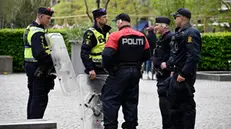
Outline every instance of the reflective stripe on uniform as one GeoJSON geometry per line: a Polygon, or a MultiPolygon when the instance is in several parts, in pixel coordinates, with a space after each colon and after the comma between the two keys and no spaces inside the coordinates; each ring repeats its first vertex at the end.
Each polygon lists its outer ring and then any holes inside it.
{"type": "Polygon", "coordinates": [[[102,61],[102,56],[100,55],[96,56],[95,55],[93,59],[92,57],[92,61],[96,63],[101,63],[102,61]]]}
{"type": "Polygon", "coordinates": [[[25,47],[24,54],[25,61],[32,62],[37,62],[37,60],[33,57],[32,52],[31,46],[30,48],[27,47],[26,49],[25,47]]]}

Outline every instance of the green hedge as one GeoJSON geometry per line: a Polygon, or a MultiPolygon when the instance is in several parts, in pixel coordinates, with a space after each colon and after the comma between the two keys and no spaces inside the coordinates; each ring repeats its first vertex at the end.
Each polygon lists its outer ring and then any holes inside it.
{"type": "MultiPolygon", "coordinates": [[[[201,61],[199,65],[199,70],[229,70],[229,65],[228,60],[231,60],[231,33],[208,33],[202,35],[202,46],[201,61]]],[[[13,57],[13,68],[14,72],[23,72],[23,57],[24,45],[22,37],[24,30],[25,29],[2,29],[4,30],[0,30],[0,55],[9,55],[13,57]]],[[[83,32],[82,27],[81,29],[71,30],[49,30],[49,32],[57,32],[61,33],[64,37],[67,46],[70,53],[71,47],[71,46],[68,42],[69,39],[77,38],[81,40],[82,34],[83,32]]]]}
{"type": "MultiPolygon", "coordinates": [[[[24,71],[23,66],[23,62],[24,48],[23,37],[24,29],[4,29],[0,30],[0,55],[9,55],[13,57],[13,71],[16,72],[22,72],[24,71]]],[[[67,44],[68,42],[66,30],[49,30],[49,32],[57,32],[61,33],[64,37],[66,41],[67,44]]],[[[67,46],[70,52],[70,46],[68,43],[67,46]]]]}
{"type": "Polygon", "coordinates": [[[228,61],[230,60],[231,62],[231,33],[207,33],[202,35],[202,45],[201,60],[199,66],[199,70],[230,70],[230,65],[228,61]]]}

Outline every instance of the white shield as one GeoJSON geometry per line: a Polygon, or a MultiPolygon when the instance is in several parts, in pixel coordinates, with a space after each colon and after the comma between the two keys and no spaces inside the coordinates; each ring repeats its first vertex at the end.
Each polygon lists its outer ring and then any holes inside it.
{"type": "Polygon", "coordinates": [[[82,102],[83,106],[82,105],[83,110],[82,125],[83,129],[103,129],[103,115],[102,111],[101,92],[102,88],[108,75],[97,75],[95,80],[90,80],[88,75],[86,74],[79,74],[77,78],[81,91],[82,96],[83,100],[82,102]]]}
{"type": "Polygon", "coordinates": [[[72,63],[69,56],[65,43],[63,37],[60,33],[50,33],[45,35],[48,45],[52,47],[50,48],[51,52],[51,55],[53,62],[60,84],[62,90],[65,95],[67,95],[72,92],[75,91],[80,90],[78,85],[77,84],[77,80],[75,72],[73,68],[72,63]]]}

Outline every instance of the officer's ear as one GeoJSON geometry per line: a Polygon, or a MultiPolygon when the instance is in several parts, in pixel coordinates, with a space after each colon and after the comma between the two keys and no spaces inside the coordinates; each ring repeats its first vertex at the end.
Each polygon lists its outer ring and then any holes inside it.
{"type": "Polygon", "coordinates": [[[189,20],[190,22],[190,19],[184,16],[182,16],[182,18],[183,20],[188,22],[189,20]]]}
{"type": "Polygon", "coordinates": [[[38,18],[40,18],[40,20],[43,16],[43,14],[38,14],[38,18]]]}
{"type": "Polygon", "coordinates": [[[98,22],[100,19],[100,17],[95,18],[96,21],[98,22]]]}

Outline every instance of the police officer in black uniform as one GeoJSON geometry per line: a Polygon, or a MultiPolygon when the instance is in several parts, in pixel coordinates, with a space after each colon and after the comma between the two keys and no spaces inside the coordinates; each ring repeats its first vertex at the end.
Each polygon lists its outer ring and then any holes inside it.
{"type": "Polygon", "coordinates": [[[170,55],[170,44],[172,37],[174,34],[169,29],[170,20],[169,18],[160,16],[161,17],[157,17],[156,20],[154,29],[155,33],[160,34],[160,36],[157,42],[157,45],[154,51],[153,62],[154,69],[156,70],[157,83],[159,99],[159,105],[162,117],[162,128],[165,129],[169,129],[171,128],[170,111],[170,103],[167,99],[166,97],[167,89],[166,85],[164,85],[164,81],[170,76],[170,70],[168,69],[161,69],[161,64],[162,62],[166,62],[169,59],[170,55]]]}
{"type": "Polygon", "coordinates": [[[173,14],[178,30],[173,37],[171,43],[172,48],[171,51],[172,54],[167,62],[163,62],[161,65],[162,68],[173,68],[174,72],[173,77],[169,81],[168,99],[171,103],[172,107],[172,121],[174,129],[194,129],[195,124],[196,110],[196,105],[194,99],[194,91],[195,93],[194,85],[196,78],[196,74],[197,66],[199,62],[200,58],[201,44],[201,36],[198,30],[190,24],[191,12],[184,8],[180,8],[173,14]]]}
{"type": "Polygon", "coordinates": [[[140,71],[142,63],[150,58],[150,53],[149,44],[147,40],[143,34],[139,32],[132,29],[130,25],[130,18],[127,14],[124,13],[117,15],[115,20],[119,31],[115,32],[111,34],[108,41],[102,54],[103,62],[103,66],[109,71],[109,75],[102,90],[102,96],[104,119],[104,123],[105,129],[117,129],[118,125],[118,121],[117,121],[119,109],[122,105],[125,122],[121,125],[123,129],[135,129],[138,124],[137,108],[138,104],[139,85],[139,81],[141,77],[141,71],[140,71]]]}
{"type": "Polygon", "coordinates": [[[86,69],[85,68],[85,73],[90,75],[90,79],[95,79],[97,73],[98,74],[103,74],[107,73],[101,66],[102,57],[101,55],[105,45],[106,41],[108,40],[109,32],[111,28],[110,26],[106,25],[107,21],[107,17],[106,15],[107,13],[105,9],[104,8],[100,8],[98,9],[97,9],[92,12],[94,17],[94,25],[90,28],[84,33],[82,45],[81,50],[81,58],[84,65],[86,69]]]}
{"type": "Polygon", "coordinates": [[[43,118],[44,113],[47,106],[48,100],[48,94],[51,88],[52,90],[54,86],[54,80],[56,76],[55,75],[51,75],[49,74],[53,67],[53,63],[51,57],[49,47],[45,39],[45,28],[49,25],[53,11],[49,8],[44,8],[42,7],[38,9],[38,12],[36,20],[37,21],[33,21],[26,29],[23,36],[24,40],[24,62],[25,60],[24,66],[26,74],[28,78],[28,82],[29,96],[27,107],[27,117],[28,119],[32,119],[43,118]]]}

